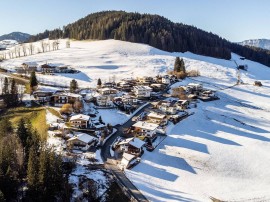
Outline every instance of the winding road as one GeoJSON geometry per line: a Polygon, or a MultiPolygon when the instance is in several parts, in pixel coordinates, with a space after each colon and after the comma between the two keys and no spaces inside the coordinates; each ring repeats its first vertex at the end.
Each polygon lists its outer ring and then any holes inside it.
{"type": "Polygon", "coordinates": [[[114,127],[118,130],[104,143],[104,144],[101,149],[101,156],[104,162],[105,166],[106,169],[110,170],[125,188],[125,189],[132,197],[134,199],[141,202],[145,202],[149,201],[146,198],[133,184],[126,176],[116,165],[110,164],[107,160],[111,158],[110,151],[110,147],[113,143],[117,137],[121,136],[121,132],[124,128],[128,128],[130,127],[136,122],[132,121],[133,117],[138,115],[144,111],[144,110],[150,106],[150,104],[147,104],[129,118],[127,122],[122,125],[114,127]]]}

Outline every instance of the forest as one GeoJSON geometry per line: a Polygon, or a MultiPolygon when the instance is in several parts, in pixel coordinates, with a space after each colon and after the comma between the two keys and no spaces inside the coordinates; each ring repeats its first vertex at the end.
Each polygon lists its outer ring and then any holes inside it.
{"type": "Polygon", "coordinates": [[[41,40],[47,38],[53,39],[68,38],[79,40],[84,40],[91,39],[98,40],[113,39],[132,42],[148,44],[154,47],[165,51],[174,52],[184,52],[189,51],[193,53],[218,58],[227,59],[231,59],[231,51],[248,59],[270,66],[270,51],[257,48],[246,47],[233,43],[214,34],[204,31],[193,26],[186,25],[181,23],[175,23],[163,17],[156,15],[133,13],[129,13],[122,11],[105,11],[92,14],[85,17],[60,29],[61,28],[50,31],[46,30],[45,32],[33,36],[28,40],[31,42],[41,40]]]}

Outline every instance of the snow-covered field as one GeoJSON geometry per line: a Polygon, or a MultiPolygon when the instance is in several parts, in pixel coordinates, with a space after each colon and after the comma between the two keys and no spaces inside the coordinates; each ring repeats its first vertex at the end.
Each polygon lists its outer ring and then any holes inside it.
{"type": "Polygon", "coordinates": [[[1,63],[2,67],[9,69],[26,61],[34,61],[42,64],[47,62],[68,65],[80,70],[80,74],[49,76],[40,75],[39,79],[48,82],[67,85],[72,78],[76,78],[81,86],[89,87],[96,85],[98,77],[105,81],[115,74],[117,80],[128,77],[134,77],[146,75],[151,76],[164,73],[173,66],[176,55],[184,58],[187,70],[199,70],[202,75],[195,80],[187,79],[183,84],[190,82],[203,82],[204,86],[218,90],[218,95],[221,99],[217,101],[206,103],[199,103],[194,115],[189,117],[168,130],[168,137],[152,152],[146,152],[142,157],[142,162],[131,170],[126,172],[128,176],[150,201],[210,201],[210,197],[228,201],[270,201],[270,104],[270,68],[248,60],[241,61],[234,53],[232,58],[240,64],[248,64],[249,68],[247,72],[241,72],[241,78],[246,85],[242,85],[231,88],[226,88],[236,84],[237,73],[234,62],[225,60],[201,56],[190,53],[170,53],[158,50],[147,45],[110,40],[104,41],[72,41],[70,50],[62,46],[60,50],[6,61],[1,63]],[[252,85],[256,79],[261,81],[264,87],[256,87],[252,85]]]}

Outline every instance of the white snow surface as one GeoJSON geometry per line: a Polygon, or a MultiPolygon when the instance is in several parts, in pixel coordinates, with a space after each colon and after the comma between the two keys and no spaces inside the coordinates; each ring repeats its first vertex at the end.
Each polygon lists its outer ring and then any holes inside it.
{"type": "MultiPolygon", "coordinates": [[[[270,68],[255,62],[247,60],[241,61],[237,55],[232,54],[232,58],[239,63],[244,63],[248,65],[248,72],[241,72],[241,78],[246,85],[242,85],[231,88],[226,88],[235,84],[238,79],[234,61],[218,59],[188,53],[170,53],[158,50],[147,45],[111,40],[103,41],[71,41],[71,48],[67,49],[62,47],[57,51],[39,54],[22,58],[4,61],[0,66],[9,69],[29,60],[41,64],[48,62],[69,65],[80,70],[80,74],[57,75],[53,76],[39,74],[38,78],[49,83],[68,84],[71,79],[75,78],[79,81],[79,85],[87,87],[95,86],[98,78],[108,82],[110,76],[115,75],[117,79],[141,76],[155,76],[159,74],[164,74],[173,67],[175,56],[183,57],[187,70],[199,70],[201,75],[194,80],[188,79],[175,85],[184,85],[190,83],[203,83],[204,87],[217,90],[217,94],[221,99],[217,101],[205,103],[198,103],[198,108],[194,110],[195,114],[175,125],[170,125],[167,129],[168,137],[152,152],[145,152],[140,163],[131,170],[126,171],[127,176],[142,192],[151,201],[211,201],[210,196],[225,201],[270,201],[270,103],[270,68]],[[255,80],[262,81],[263,87],[252,86],[255,80]]],[[[107,115],[101,116],[106,122],[107,115]]]]}

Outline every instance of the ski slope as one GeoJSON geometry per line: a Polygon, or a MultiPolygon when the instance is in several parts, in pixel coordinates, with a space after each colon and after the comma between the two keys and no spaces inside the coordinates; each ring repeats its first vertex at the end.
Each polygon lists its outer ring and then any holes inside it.
{"type": "Polygon", "coordinates": [[[246,60],[242,61],[238,55],[232,54],[232,61],[224,60],[187,53],[168,53],[143,44],[138,44],[113,40],[97,41],[71,41],[71,49],[64,48],[65,40],[62,40],[60,50],[6,61],[0,64],[4,68],[11,70],[22,63],[28,61],[36,62],[40,64],[49,63],[68,65],[80,70],[81,74],[57,75],[52,76],[44,75],[37,75],[41,81],[60,85],[63,84],[68,85],[72,78],[77,79],[81,87],[88,87],[95,86],[99,77],[105,82],[115,75],[117,81],[122,78],[142,76],[155,76],[159,74],[164,74],[173,67],[175,57],[179,56],[184,58],[187,70],[199,70],[201,77],[195,77],[196,81],[189,79],[175,85],[182,85],[192,82],[202,82],[204,86],[216,90],[220,100],[206,103],[199,103],[197,109],[191,109],[196,113],[176,125],[170,125],[167,129],[168,137],[152,152],[145,152],[140,163],[131,170],[126,171],[127,176],[150,201],[211,201],[210,196],[225,201],[270,201],[270,101],[270,68],[252,61],[246,60]],[[237,82],[237,71],[233,59],[239,64],[247,64],[249,68],[247,72],[241,71],[241,79],[246,84],[229,88],[237,82]],[[263,87],[252,86],[255,80],[262,81],[263,87]]]}

